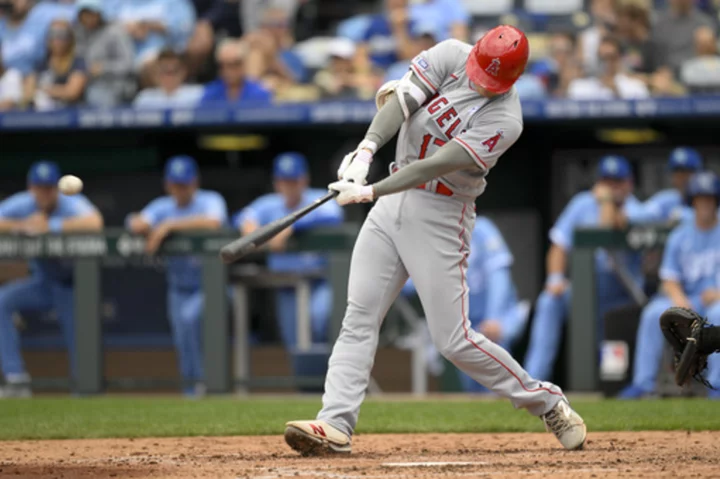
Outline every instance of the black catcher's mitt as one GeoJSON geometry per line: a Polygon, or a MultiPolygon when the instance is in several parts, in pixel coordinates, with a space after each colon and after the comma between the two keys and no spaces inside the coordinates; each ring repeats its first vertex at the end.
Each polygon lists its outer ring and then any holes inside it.
{"type": "Polygon", "coordinates": [[[720,328],[709,326],[708,322],[697,313],[691,309],[676,307],[671,307],[660,316],[660,324],[663,334],[674,350],[675,360],[675,381],[677,385],[684,386],[692,376],[706,387],[713,388],[701,374],[707,368],[707,356],[720,349],[720,328]]]}

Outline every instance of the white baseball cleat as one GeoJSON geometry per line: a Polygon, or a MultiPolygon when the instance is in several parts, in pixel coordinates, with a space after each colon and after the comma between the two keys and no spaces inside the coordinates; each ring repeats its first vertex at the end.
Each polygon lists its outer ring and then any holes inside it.
{"type": "Polygon", "coordinates": [[[285,440],[288,445],[303,456],[321,456],[325,455],[351,452],[351,442],[350,437],[322,420],[316,420],[312,421],[293,421],[286,423],[286,429],[284,435],[285,440]]]}
{"type": "Polygon", "coordinates": [[[586,438],[587,433],[585,424],[581,416],[576,413],[565,400],[561,400],[549,412],[542,416],[542,419],[548,432],[552,432],[566,450],[578,450],[583,448],[586,438]]]}

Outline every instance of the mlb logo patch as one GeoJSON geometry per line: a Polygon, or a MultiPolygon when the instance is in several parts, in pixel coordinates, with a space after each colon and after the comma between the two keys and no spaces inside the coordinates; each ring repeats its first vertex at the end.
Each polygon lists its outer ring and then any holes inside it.
{"type": "Polygon", "coordinates": [[[429,65],[425,59],[421,57],[419,57],[416,62],[418,66],[424,70],[427,70],[429,67],[429,65]]]}

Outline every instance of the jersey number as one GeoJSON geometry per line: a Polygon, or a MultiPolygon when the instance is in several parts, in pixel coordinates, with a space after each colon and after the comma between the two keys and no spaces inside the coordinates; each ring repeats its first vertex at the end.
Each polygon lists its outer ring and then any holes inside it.
{"type": "Polygon", "coordinates": [[[422,160],[427,156],[427,152],[428,148],[431,143],[435,145],[440,147],[446,144],[446,141],[439,138],[436,138],[429,134],[423,135],[423,139],[419,154],[418,159],[422,160]]]}

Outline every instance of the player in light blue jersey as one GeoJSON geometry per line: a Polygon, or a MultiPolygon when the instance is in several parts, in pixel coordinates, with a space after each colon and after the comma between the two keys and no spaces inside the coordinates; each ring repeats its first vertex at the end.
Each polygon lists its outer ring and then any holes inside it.
{"type": "MultiPolygon", "coordinates": [[[[472,327],[489,339],[509,351],[523,332],[528,316],[528,305],[518,301],[517,293],[511,274],[511,269],[514,259],[501,233],[493,222],[486,217],[477,216],[473,231],[467,273],[469,296],[468,316],[472,327]]],[[[477,393],[489,391],[466,374],[461,372],[459,377],[464,391],[477,393]]],[[[402,291],[406,295],[415,292],[413,282],[409,279],[402,291]]]]}
{"type": "MultiPolygon", "coordinates": [[[[651,300],[643,310],[637,335],[632,383],[621,392],[620,397],[626,399],[635,399],[651,395],[655,392],[657,375],[661,364],[664,337],[658,321],[663,312],[673,306],[690,308],[707,317],[710,323],[720,326],[720,226],[717,216],[717,209],[720,202],[720,179],[713,173],[708,171],[695,174],[688,184],[687,199],[695,211],[694,221],[683,223],[672,232],[665,246],[660,273],[662,283],[661,292],[651,300]]],[[[708,379],[716,388],[720,388],[720,355],[715,354],[709,358],[708,379]]]]}
{"type": "MultiPolygon", "coordinates": [[[[30,396],[29,379],[21,354],[19,334],[13,323],[13,313],[55,311],[68,348],[72,376],[75,370],[75,353],[73,275],[72,260],[41,259],[31,261],[31,277],[0,285],[0,361],[6,384],[5,390],[0,390],[0,396],[30,396]]],[[[0,202],[0,231],[32,235],[48,233],[61,233],[83,231],[101,231],[104,219],[95,206],[83,195],[68,196],[60,194],[57,185],[60,175],[59,167],[54,162],[40,161],[31,166],[27,178],[28,190],[18,193],[0,202]]]]}
{"type": "MultiPolygon", "coordinates": [[[[261,196],[234,216],[232,223],[245,236],[257,229],[308,205],[317,199],[327,194],[327,190],[309,188],[308,166],[305,157],[298,153],[284,153],[274,158],[273,171],[275,192],[261,196]]],[[[322,272],[327,265],[327,256],[313,252],[291,253],[283,252],[290,237],[294,234],[316,227],[341,224],[344,218],[343,211],[335,202],[327,202],[289,227],[268,242],[268,247],[272,253],[268,258],[268,267],[273,271],[281,272],[304,273],[322,272]]],[[[314,343],[322,343],[327,341],[328,323],[332,306],[332,286],[324,279],[313,280],[311,292],[311,313],[312,339],[314,343]]],[[[293,288],[284,288],[277,291],[276,304],[281,338],[286,347],[292,351],[296,345],[296,296],[293,288]]]]}
{"type": "Polygon", "coordinates": [[[644,203],[647,212],[655,221],[682,221],[686,215],[686,205],[684,199],[684,193],[691,175],[701,170],[703,165],[702,157],[695,149],[686,147],[678,147],[671,151],[666,168],[672,173],[670,178],[672,187],[658,192],[651,197],[644,203]]]}
{"type": "MultiPolygon", "coordinates": [[[[613,228],[622,227],[627,221],[634,222],[644,218],[644,209],[641,202],[632,195],[632,176],[630,164],[625,158],[618,156],[606,156],[598,163],[597,180],[592,191],[581,192],[574,196],[550,231],[551,246],[547,256],[547,278],[544,291],[539,295],[531,331],[530,343],[525,360],[525,367],[531,376],[549,381],[559,348],[564,322],[570,303],[570,285],[565,276],[568,255],[573,246],[574,230],[579,227],[596,227],[613,228]]],[[[597,299],[596,316],[601,326],[604,313],[632,302],[631,297],[613,270],[613,262],[623,263],[638,286],[643,287],[643,278],[641,267],[642,258],[639,253],[619,252],[612,258],[604,250],[597,250],[595,265],[596,272],[595,279],[597,299]]]]}
{"type": "MultiPolygon", "coordinates": [[[[147,235],[147,251],[152,254],[160,247],[164,239],[174,232],[184,231],[215,230],[227,225],[228,217],[226,202],[218,192],[199,189],[198,165],[193,158],[186,156],[175,156],[166,163],[164,178],[167,195],[153,200],[139,213],[130,215],[126,223],[129,230],[134,233],[147,235]]],[[[183,380],[183,393],[190,397],[204,395],[204,373],[202,351],[202,327],[201,322],[204,305],[202,286],[200,257],[168,257],[166,261],[168,287],[167,302],[173,338],[178,356],[179,367],[183,380]]]]}

